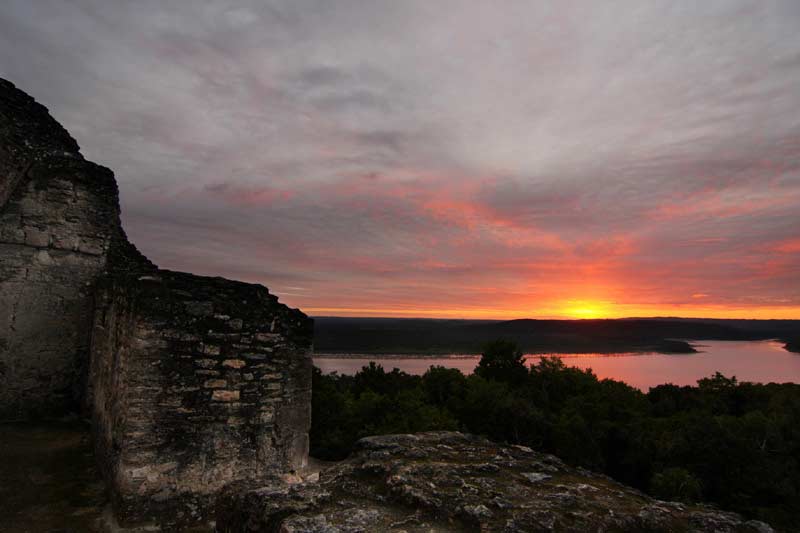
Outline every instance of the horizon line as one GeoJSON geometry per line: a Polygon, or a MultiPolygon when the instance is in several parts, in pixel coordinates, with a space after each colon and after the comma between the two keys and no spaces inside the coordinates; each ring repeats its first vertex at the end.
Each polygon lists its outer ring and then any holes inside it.
{"type": "Polygon", "coordinates": [[[448,320],[496,322],[506,322],[522,320],[561,321],[599,321],[603,320],[608,321],[613,320],[617,321],[626,320],[691,320],[738,321],[759,321],[763,322],[774,321],[789,321],[800,322],[800,318],[722,318],[700,317],[674,316],[649,316],[574,318],[566,317],[540,317],[536,318],[526,317],[502,319],[503,318],[464,318],[412,316],[405,316],[401,317],[393,316],[363,316],[329,315],[317,315],[307,314],[311,319],[324,318],[351,319],[372,319],[413,320],[448,320]]]}

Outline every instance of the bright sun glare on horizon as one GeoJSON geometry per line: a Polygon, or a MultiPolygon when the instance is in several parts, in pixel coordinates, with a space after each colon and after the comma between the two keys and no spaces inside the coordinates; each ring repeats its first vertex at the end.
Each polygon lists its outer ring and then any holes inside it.
{"type": "Polygon", "coordinates": [[[570,318],[587,319],[602,318],[610,316],[611,306],[609,302],[589,301],[568,301],[563,308],[564,315],[570,318]]]}

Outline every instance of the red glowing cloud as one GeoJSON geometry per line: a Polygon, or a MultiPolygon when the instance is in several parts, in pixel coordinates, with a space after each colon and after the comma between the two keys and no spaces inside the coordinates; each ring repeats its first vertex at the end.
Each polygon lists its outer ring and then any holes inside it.
{"type": "Polygon", "coordinates": [[[162,267],[259,282],[309,314],[470,317],[511,317],[663,315],[800,318],[800,64],[799,11],[786,2],[699,2],[696,9],[674,9],[670,3],[644,2],[634,10],[611,10],[602,2],[562,3],[521,2],[500,10],[479,2],[328,2],[259,6],[184,2],[143,9],[133,2],[96,2],[84,10],[65,2],[19,2],[11,3],[0,18],[0,52],[4,75],[31,92],[75,135],[88,158],[114,168],[121,190],[122,214],[128,235],[162,267]]]}

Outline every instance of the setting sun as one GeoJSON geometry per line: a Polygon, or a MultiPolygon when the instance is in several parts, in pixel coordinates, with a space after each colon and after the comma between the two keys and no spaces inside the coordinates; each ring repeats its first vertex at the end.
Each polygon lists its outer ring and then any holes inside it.
{"type": "Polygon", "coordinates": [[[572,300],[565,303],[563,307],[563,315],[570,318],[581,318],[585,319],[606,318],[611,314],[611,304],[606,302],[579,300],[572,300]]]}

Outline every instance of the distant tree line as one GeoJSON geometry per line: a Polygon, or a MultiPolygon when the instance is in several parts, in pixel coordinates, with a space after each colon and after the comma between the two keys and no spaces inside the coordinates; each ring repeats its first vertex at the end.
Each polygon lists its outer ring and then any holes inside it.
{"type": "Polygon", "coordinates": [[[498,340],[487,345],[475,373],[467,377],[457,370],[434,366],[419,377],[395,369],[389,372],[373,362],[354,375],[323,374],[315,368],[313,380],[312,456],[333,461],[346,457],[357,439],[370,435],[438,430],[458,430],[483,435],[499,442],[527,445],[557,455],[567,462],[601,472],[662,499],[690,502],[709,502],[785,529],[800,529],[800,384],[752,384],[717,374],[699,381],[697,386],[660,385],[645,393],[617,380],[599,379],[592,371],[565,366],[559,358],[543,358],[528,369],[516,344],[498,340]]]}

